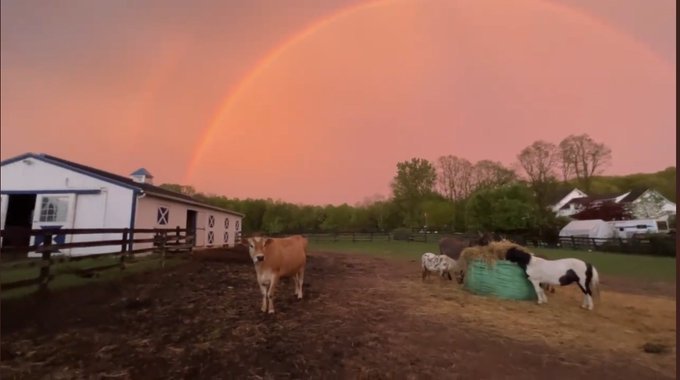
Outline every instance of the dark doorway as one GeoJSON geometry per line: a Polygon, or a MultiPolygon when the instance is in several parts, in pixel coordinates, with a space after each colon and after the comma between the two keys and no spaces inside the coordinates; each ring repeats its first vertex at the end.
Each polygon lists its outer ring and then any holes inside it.
{"type": "Polygon", "coordinates": [[[5,224],[6,237],[3,239],[3,253],[13,253],[20,254],[27,253],[30,242],[30,233],[33,222],[33,216],[36,199],[36,194],[16,194],[8,196],[7,212],[5,224]],[[18,249],[9,250],[4,247],[18,247],[18,249]]]}
{"type": "Polygon", "coordinates": [[[191,236],[190,235],[194,237],[194,247],[196,244],[196,233],[197,215],[197,211],[193,210],[187,210],[186,226],[187,232],[187,236],[191,236]]]}

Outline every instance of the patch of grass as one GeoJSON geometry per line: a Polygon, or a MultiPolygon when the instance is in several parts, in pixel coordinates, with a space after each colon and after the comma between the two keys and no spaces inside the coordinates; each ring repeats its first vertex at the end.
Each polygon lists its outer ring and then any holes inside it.
{"type": "MultiPolygon", "coordinates": [[[[107,282],[120,279],[126,276],[150,270],[160,269],[160,258],[153,255],[145,257],[137,258],[132,262],[126,262],[126,269],[121,271],[118,266],[97,272],[97,277],[87,278],[78,275],[76,271],[116,264],[120,261],[117,257],[108,257],[85,259],[78,261],[56,263],[51,266],[50,271],[55,277],[48,285],[49,290],[54,291],[96,283],[107,282]]],[[[36,266],[12,268],[12,263],[5,263],[0,268],[0,282],[7,283],[39,277],[40,269],[39,265],[40,259],[36,259],[36,266]]],[[[4,300],[20,298],[32,294],[38,289],[36,285],[8,290],[2,290],[0,297],[4,300]]],[[[182,260],[178,258],[167,258],[166,263],[166,268],[179,264],[182,260]]]]}
{"type": "Polygon", "coordinates": [[[600,273],[616,276],[626,277],[645,280],[675,282],[676,278],[676,259],[673,257],[663,257],[639,255],[599,252],[591,252],[575,250],[561,249],[532,248],[532,251],[546,255],[550,259],[555,259],[571,257],[581,259],[592,264],[597,268],[600,273]]]}
{"type": "MultiPolygon", "coordinates": [[[[676,270],[675,257],[661,257],[601,252],[592,252],[562,249],[550,249],[529,247],[532,252],[544,254],[551,259],[571,257],[582,259],[593,264],[601,274],[651,281],[674,282],[676,278],[676,270]]],[[[436,242],[427,243],[415,242],[389,241],[362,242],[340,241],[336,242],[322,241],[318,242],[310,241],[310,251],[317,251],[362,254],[398,259],[404,259],[419,260],[423,253],[428,252],[438,253],[438,247],[436,242]]]]}

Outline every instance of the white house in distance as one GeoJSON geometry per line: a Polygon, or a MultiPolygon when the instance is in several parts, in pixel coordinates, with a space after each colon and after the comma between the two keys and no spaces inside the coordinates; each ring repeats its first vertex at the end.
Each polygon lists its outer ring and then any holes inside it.
{"type": "Polygon", "coordinates": [[[556,213],[557,216],[569,216],[574,214],[578,211],[575,211],[575,205],[571,201],[575,199],[584,198],[588,197],[586,193],[576,188],[574,188],[566,194],[562,195],[561,199],[558,199],[556,203],[551,206],[552,211],[556,213]]]}
{"type": "Polygon", "coordinates": [[[604,196],[591,197],[581,190],[574,188],[568,193],[564,195],[550,207],[557,216],[569,217],[576,214],[581,211],[589,204],[596,202],[610,201],[617,203],[625,204],[629,206],[635,218],[642,219],[653,219],[663,222],[667,222],[669,215],[676,215],[676,204],[666,198],[656,190],[650,189],[642,189],[632,190],[624,193],[604,196]]]}
{"type": "MultiPolygon", "coordinates": [[[[152,185],[152,175],[144,169],[140,169],[125,177],[45,154],[28,153],[0,162],[0,207],[1,211],[0,228],[9,233],[2,245],[27,246],[34,244],[34,239],[25,233],[31,229],[57,228],[70,229],[113,228],[145,229],[156,228],[186,228],[196,233],[195,247],[209,247],[234,246],[236,234],[240,233],[243,214],[210,205],[185,195],[152,185]]],[[[120,239],[122,234],[87,234],[83,235],[56,235],[55,242],[70,242],[120,239]]],[[[78,255],[113,252],[120,250],[120,246],[95,247],[64,249],[61,253],[67,255],[78,255]]],[[[143,248],[153,243],[136,244],[129,249],[143,248]]]]}

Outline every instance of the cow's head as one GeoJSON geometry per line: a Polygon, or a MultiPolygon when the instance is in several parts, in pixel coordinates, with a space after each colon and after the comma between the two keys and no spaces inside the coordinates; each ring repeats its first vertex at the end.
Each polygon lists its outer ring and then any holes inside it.
{"type": "Polygon", "coordinates": [[[259,236],[254,237],[246,238],[245,242],[249,250],[250,257],[256,265],[257,264],[264,261],[265,259],[264,251],[267,245],[274,241],[270,238],[267,238],[259,236]]]}

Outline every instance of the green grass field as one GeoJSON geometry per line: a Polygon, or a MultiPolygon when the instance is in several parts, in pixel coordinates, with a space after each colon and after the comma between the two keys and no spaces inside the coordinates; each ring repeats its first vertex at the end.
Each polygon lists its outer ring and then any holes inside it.
{"type": "MultiPolygon", "coordinates": [[[[48,285],[49,291],[57,291],[73,287],[116,280],[126,276],[145,271],[160,269],[160,260],[157,256],[141,257],[134,262],[126,262],[126,269],[122,271],[116,267],[100,271],[98,277],[85,278],[76,274],[76,270],[85,270],[90,268],[118,264],[118,257],[107,257],[87,259],[77,261],[52,264],[50,272],[56,276],[48,285]]],[[[36,267],[26,267],[12,268],[13,262],[3,263],[0,267],[0,282],[7,283],[38,277],[40,269],[38,265],[40,260],[36,259],[36,267]]],[[[35,285],[8,290],[3,290],[0,294],[1,299],[5,300],[23,297],[33,293],[39,288],[35,285]]],[[[178,264],[182,260],[175,258],[166,259],[166,268],[178,264]]]]}
{"type": "MultiPolygon", "coordinates": [[[[571,257],[578,258],[592,263],[601,274],[651,281],[675,282],[676,278],[676,265],[675,258],[669,257],[659,257],[625,254],[581,251],[575,250],[537,248],[529,247],[533,252],[543,254],[552,259],[571,257]]],[[[391,241],[359,242],[344,241],[332,242],[320,242],[310,241],[309,251],[349,253],[363,254],[400,259],[415,259],[419,260],[424,252],[438,253],[438,248],[435,242],[430,243],[391,241]]]]}

